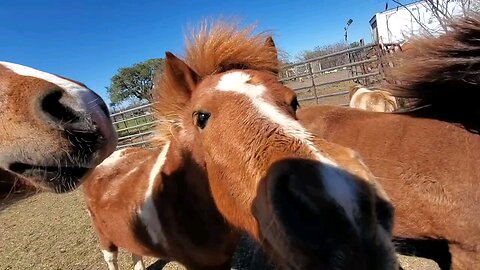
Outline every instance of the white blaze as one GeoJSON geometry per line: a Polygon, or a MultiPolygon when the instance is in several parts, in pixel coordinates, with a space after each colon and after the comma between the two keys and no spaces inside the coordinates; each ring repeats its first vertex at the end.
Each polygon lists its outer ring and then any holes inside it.
{"type": "Polygon", "coordinates": [[[298,122],[281,111],[275,106],[264,99],[263,96],[267,89],[262,85],[256,85],[248,83],[252,77],[249,74],[239,71],[224,74],[215,88],[219,91],[232,92],[245,96],[249,98],[257,111],[266,119],[278,125],[285,135],[298,139],[310,149],[315,159],[326,165],[319,168],[322,175],[324,185],[328,193],[345,211],[352,224],[355,224],[354,217],[354,212],[357,211],[356,200],[356,188],[351,180],[338,166],[334,161],[321,154],[311,141],[312,135],[298,122]]]}
{"type": "Polygon", "coordinates": [[[0,65],[1,65],[7,68],[19,75],[33,77],[41,79],[47,81],[56,85],[67,91],[70,94],[77,96],[79,92],[87,93],[92,91],[80,85],[68,80],[64,79],[52,74],[38,70],[25,66],[13,63],[0,61],[0,65]]]}

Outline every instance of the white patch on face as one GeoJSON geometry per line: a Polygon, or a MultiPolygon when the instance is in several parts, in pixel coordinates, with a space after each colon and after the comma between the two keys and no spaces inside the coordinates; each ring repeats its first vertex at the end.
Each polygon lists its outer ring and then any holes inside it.
{"type": "Polygon", "coordinates": [[[157,159],[150,172],[148,181],[149,181],[148,187],[145,196],[143,207],[138,210],[138,214],[142,222],[146,227],[148,233],[152,240],[153,244],[160,244],[164,247],[167,247],[167,242],[164,234],[162,228],[159,218],[154,199],[153,188],[156,180],[165,162],[167,155],[170,143],[168,142],[163,148],[157,159]]]}
{"type": "Polygon", "coordinates": [[[99,165],[99,166],[106,167],[113,167],[121,160],[124,153],[126,149],[122,149],[114,152],[99,165]]]}
{"type": "Polygon", "coordinates": [[[296,121],[282,112],[263,98],[263,95],[266,91],[266,86],[250,84],[248,82],[251,78],[251,76],[243,72],[233,72],[223,75],[216,87],[217,90],[237,93],[249,97],[256,109],[267,119],[279,125],[283,131],[283,132],[292,137],[294,137],[300,140],[308,140],[311,138],[311,134],[304,129],[298,121],[296,121]]]}
{"type": "Polygon", "coordinates": [[[80,92],[90,92],[90,90],[80,85],[52,74],[37,70],[32,68],[17,64],[13,63],[5,62],[0,61],[0,65],[1,65],[9,69],[19,75],[33,77],[41,79],[47,81],[56,85],[62,88],[70,94],[76,96],[80,92]]]}
{"type": "Polygon", "coordinates": [[[355,184],[353,180],[341,170],[335,162],[321,154],[311,141],[312,135],[297,121],[285,114],[272,104],[266,101],[263,96],[267,89],[262,85],[254,85],[247,82],[252,78],[249,74],[238,71],[223,75],[216,86],[216,90],[236,93],[248,97],[258,112],[266,119],[280,126],[281,131],[287,136],[292,137],[300,141],[309,148],[312,154],[312,158],[317,160],[326,165],[320,168],[324,180],[324,184],[329,195],[332,198],[343,208],[351,222],[355,225],[354,214],[357,210],[357,195],[355,184]]]}
{"type": "Polygon", "coordinates": [[[118,252],[111,252],[106,250],[102,250],[103,256],[104,254],[104,260],[106,261],[109,270],[118,270],[118,266],[117,261],[118,252]]]}

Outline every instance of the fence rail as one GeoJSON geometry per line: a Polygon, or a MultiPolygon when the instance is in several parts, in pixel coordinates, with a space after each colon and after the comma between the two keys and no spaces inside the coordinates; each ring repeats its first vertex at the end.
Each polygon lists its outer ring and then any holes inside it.
{"type": "MultiPolygon", "coordinates": [[[[282,67],[279,76],[279,81],[292,89],[297,93],[299,102],[304,106],[317,104],[348,105],[348,90],[353,84],[358,83],[368,86],[381,80],[383,76],[382,63],[385,50],[376,44],[352,48],[288,65],[282,67]],[[332,66],[331,62],[338,64],[332,66]]],[[[111,118],[119,136],[118,148],[137,146],[147,147],[153,136],[153,129],[158,122],[153,115],[152,104],[144,104],[139,106],[116,112],[112,112],[111,118]]]]}

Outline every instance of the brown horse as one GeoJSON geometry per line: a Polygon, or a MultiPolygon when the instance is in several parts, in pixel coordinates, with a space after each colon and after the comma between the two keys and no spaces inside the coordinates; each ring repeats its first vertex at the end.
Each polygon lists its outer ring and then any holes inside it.
{"type": "MultiPolygon", "coordinates": [[[[185,62],[167,52],[165,72],[156,82],[154,96],[156,100],[157,117],[161,120],[159,128],[169,148],[165,162],[178,150],[206,175],[214,202],[220,212],[230,224],[246,231],[262,245],[274,262],[281,268],[294,269],[396,269],[397,264],[390,238],[390,233],[393,210],[388,200],[367,169],[352,150],[311,136],[296,120],[297,99],[293,91],[278,82],[278,63],[276,51],[272,40],[261,34],[251,35],[251,28],[239,30],[234,26],[218,23],[209,27],[205,25],[188,40],[185,62]]],[[[161,177],[178,177],[175,169],[165,165],[158,168],[161,177]]]]}
{"type": "Polygon", "coordinates": [[[60,192],[64,192],[75,188],[82,178],[109,155],[113,152],[116,146],[116,134],[111,123],[106,105],[101,98],[83,84],[61,77],[20,65],[7,62],[0,62],[0,175],[8,179],[20,179],[30,185],[60,192]]]}
{"type": "Polygon", "coordinates": [[[420,39],[411,42],[412,49],[399,56],[399,63],[388,79],[401,83],[385,86],[395,96],[417,99],[416,105],[407,113],[391,114],[373,113],[355,109],[327,106],[306,108],[298,112],[298,118],[310,131],[325,139],[357,150],[392,199],[396,209],[394,235],[402,238],[433,239],[448,241],[452,261],[442,263],[447,270],[451,262],[452,269],[476,269],[480,264],[480,190],[478,186],[480,178],[480,121],[480,110],[478,104],[480,93],[480,16],[451,24],[452,31],[438,38],[420,39]]]}
{"type": "Polygon", "coordinates": [[[173,140],[156,150],[150,150],[139,148],[127,148],[115,152],[101,164],[83,184],[86,204],[105,259],[110,270],[118,270],[117,261],[118,247],[131,251],[135,270],[145,269],[141,256],[149,256],[178,261],[190,269],[229,269],[232,256],[239,239],[239,232],[228,225],[216,208],[210,193],[205,171],[193,157],[178,141],[173,140]]]}
{"type": "Polygon", "coordinates": [[[298,104],[294,93],[278,82],[276,74],[278,63],[273,41],[263,35],[251,36],[249,29],[239,31],[227,25],[216,24],[209,30],[202,28],[188,45],[187,63],[167,52],[164,74],[157,79],[155,90],[157,117],[160,121],[161,146],[156,150],[129,149],[117,152],[103,162],[85,184],[86,202],[106,260],[110,269],[117,269],[116,260],[118,246],[131,251],[136,269],[144,269],[140,256],[147,255],[179,261],[192,269],[229,269],[231,256],[239,239],[237,228],[245,230],[261,243],[280,267],[302,269],[320,266],[326,269],[395,269],[397,264],[390,238],[393,210],[385,195],[353,151],[321,140],[313,142],[304,128],[295,121],[295,111],[298,104]]]}
{"type": "Polygon", "coordinates": [[[398,106],[396,98],[386,91],[377,89],[372,90],[358,84],[351,87],[349,91],[349,99],[350,97],[349,107],[361,109],[369,111],[382,112],[392,112],[397,110],[398,106]]]}

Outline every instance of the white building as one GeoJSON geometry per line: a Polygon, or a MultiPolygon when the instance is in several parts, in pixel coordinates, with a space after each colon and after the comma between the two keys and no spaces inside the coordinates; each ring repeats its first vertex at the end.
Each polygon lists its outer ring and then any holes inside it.
{"type": "MultiPolygon", "coordinates": [[[[435,35],[442,32],[442,28],[425,1],[419,1],[400,7],[394,8],[374,15],[370,21],[372,36],[372,41],[376,43],[380,42],[385,43],[396,43],[405,41],[409,36],[421,34],[422,32],[427,31],[435,35]]],[[[463,14],[461,4],[459,0],[439,0],[441,6],[443,6],[448,13],[454,16],[463,14]]]]}

